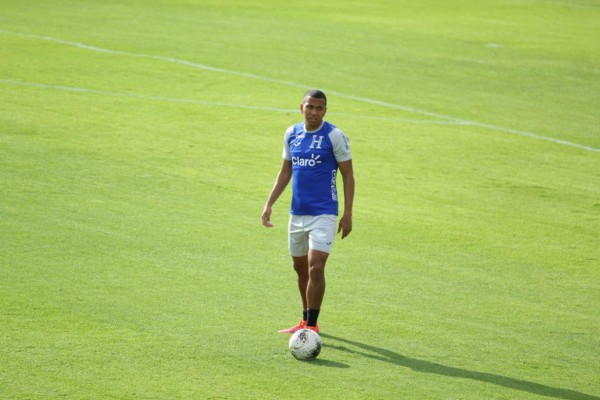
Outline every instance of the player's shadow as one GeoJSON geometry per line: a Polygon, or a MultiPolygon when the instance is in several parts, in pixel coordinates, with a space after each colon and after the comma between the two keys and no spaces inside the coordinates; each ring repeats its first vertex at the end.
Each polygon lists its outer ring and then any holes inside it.
{"type": "Polygon", "coordinates": [[[328,339],[327,348],[348,352],[395,365],[408,368],[419,372],[459,378],[464,378],[488,383],[534,394],[558,399],[571,400],[600,400],[600,397],[572,390],[553,387],[537,383],[494,374],[474,371],[444,365],[424,360],[408,357],[392,351],[339,337],[323,333],[321,336],[328,339]],[[339,345],[331,342],[331,340],[343,343],[339,345]],[[355,349],[347,347],[343,344],[352,345],[355,349]]]}

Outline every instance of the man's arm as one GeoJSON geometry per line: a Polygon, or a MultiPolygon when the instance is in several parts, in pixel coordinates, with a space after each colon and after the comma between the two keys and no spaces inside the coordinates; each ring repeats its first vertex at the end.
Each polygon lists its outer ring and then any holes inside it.
{"type": "Polygon", "coordinates": [[[266,227],[273,227],[273,225],[270,221],[270,217],[272,212],[272,207],[283,192],[287,186],[291,179],[292,175],[292,165],[291,160],[285,160],[285,158],[282,162],[281,168],[278,174],[274,185],[269,195],[266,203],[263,210],[262,215],[262,224],[266,227]]]}
{"type": "Polygon", "coordinates": [[[344,196],[344,211],[339,223],[338,232],[342,231],[342,240],[352,231],[352,213],[354,196],[355,186],[355,182],[353,172],[352,160],[347,160],[349,161],[338,162],[339,169],[342,175],[344,196]]]}

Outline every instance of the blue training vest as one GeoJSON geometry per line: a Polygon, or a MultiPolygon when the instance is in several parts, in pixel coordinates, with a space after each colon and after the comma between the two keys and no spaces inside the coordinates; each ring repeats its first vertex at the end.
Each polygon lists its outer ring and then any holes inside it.
{"type": "Polygon", "coordinates": [[[320,129],[314,132],[307,132],[304,128],[304,123],[298,123],[292,127],[292,131],[288,139],[288,143],[292,164],[292,196],[291,215],[338,215],[338,199],[336,185],[336,178],[338,166],[334,153],[333,145],[329,135],[336,127],[325,120],[320,129]]]}

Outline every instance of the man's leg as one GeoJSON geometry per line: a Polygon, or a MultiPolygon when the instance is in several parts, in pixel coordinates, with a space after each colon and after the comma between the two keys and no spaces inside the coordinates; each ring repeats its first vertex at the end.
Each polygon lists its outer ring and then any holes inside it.
{"type": "Polygon", "coordinates": [[[293,333],[305,327],[308,314],[307,288],[309,280],[308,254],[304,256],[292,256],[294,269],[297,274],[297,282],[302,304],[303,315],[301,321],[295,326],[280,330],[279,333],[293,333]]]}
{"type": "Polygon", "coordinates": [[[307,299],[307,308],[320,309],[325,291],[325,275],[324,271],[326,262],[329,254],[321,251],[311,249],[308,258],[308,270],[307,299]]]}
{"type": "Polygon", "coordinates": [[[324,295],[326,286],[325,281],[325,265],[329,254],[322,251],[311,249],[308,256],[308,276],[309,276],[306,294],[308,311],[307,326],[316,327],[317,321],[324,295]]]}
{"type": "Polygon", "coordinates": [[[297,326],[279,331],[283,333],[292,333],[308,325],[318,332],[317,321],[325,290],[325,280],[324,269],[335,235],[336,219],[334,215],[329,216],[311,217],[312,221],[306,222],[310,218],[291,215],[289,225],[289,249],[293,259],[293,267],[297,274],[297,280],[303,307],[303,318],[297,326]]]}
{"type": "Polygon", "coordinates": [[[307,256],[293,257],[293,267],[297,274],[297,278],[298,286],[301,297],[303,307],[303,311],[308,309],[307,290],[309,279],[309,271],[308,256],[307,256]]]}

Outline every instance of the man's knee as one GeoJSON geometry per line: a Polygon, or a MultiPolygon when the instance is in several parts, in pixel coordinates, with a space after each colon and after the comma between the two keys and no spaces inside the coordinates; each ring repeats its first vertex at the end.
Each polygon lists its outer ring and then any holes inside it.
{"type": "Polygon", "coordinates": [[[309,267],[309,272],[311,276],[320,276],[324,275],[324,271],[326,262],[326,258],[313,258],[310,260],[309,267]]]}
{"type": "Polygon", "coordinates": [[[307,274],[308,272],[309,267],[308,262],[308,257],[304,256],[306,257],[293,257],[293,267],[295,271],[299,274],[307,274]]]}

